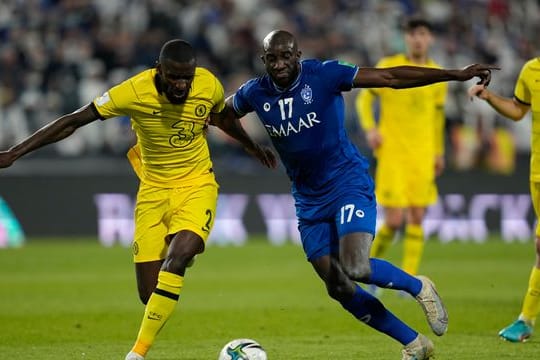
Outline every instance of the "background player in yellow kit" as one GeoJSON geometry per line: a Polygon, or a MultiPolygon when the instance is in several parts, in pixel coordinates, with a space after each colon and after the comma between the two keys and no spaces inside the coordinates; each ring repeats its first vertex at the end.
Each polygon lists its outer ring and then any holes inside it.
{"type": "MultiPolygon", "coordinates": [[[[99,119],[106,119],[121,115],[129,115],[138,142],[128,153],[129,159],[140,180],[135,211],[135,230],[133,250],[139,297],[146,306],[144,315],[134,347],[126,356],[126,360],[143,360],[158,333],[174,310],[183,286],[186,268],[195,255],[204,251],[206,241],[214,222],[218,191],[206,138],[206,131],[211,113],[220,113],[224,108],[224,90],[219,80],[205,68],[198,67],[194,51],[190,44],[182,40],[171,40],[163,45],[156,68],[145,70],[110,89],[91,103],[74,112],[63,116],[42,128],[25,140],[6,151],[0,152],[0,168],[9,166],[24,154],[67,137],[77,129],[99,119]]],[[[241,142],[248,151],[269,167],[275,167],[276,159],[271,151],[252,142],[240,125],[236,124],[235,129],[224,129],[227,133],[241,142]]]]}
{"type": "MultiPolygon", "coordinates": [[[[360,122],[366,134],[368,144],[377,158],[375,181],[376,194],[378,202],[384,209],[384,222],[377,232],[371,252],[372,257],[382,257],[394,239],[396,233],[405,222],[403,257],[402,269],[413,275],[417,274],[424,246],[424,238],[422,223],[427,206],[436,202],[437,196],[435,177],[444,169],[444,107],[447,90],[447,83],[438,83],[423,87],[396,90],[388,88],[364,89],[357,96],[356,107],[360,122]],[[377,124],[374,115],[374,105],[377,100],[380,107],[380,117],[377,124]]],[[[427,54],[433,40],[430,23],[422,18],[410,18],[404,25],[404,36],[406,47],[406,52],[382,58],[375,67],[383,68],[401,65],[411,65],[436,68],[440,68],[427,54]]]]}
{"type": "Polygon", "coordinates": [[[540,216],[540,57],[536,57],[523,65],[515,86],[513,98],[505,98],[490,91],[482,85],[474,85],[469,90],[469,95],[485,100],[488,104],[500,114],[515,121],[520,121],[532,108],[532,126],[530,172],[530,193],[537,220],[535,232],[536,260],[530,274],[527,292],[523,301],[521,312],[517,320],[499,332],[499,336],[508,341],[517,342],[527,341],[532,334],[535,321],[540,311],[540,224],[538,220],[540,216]]]}

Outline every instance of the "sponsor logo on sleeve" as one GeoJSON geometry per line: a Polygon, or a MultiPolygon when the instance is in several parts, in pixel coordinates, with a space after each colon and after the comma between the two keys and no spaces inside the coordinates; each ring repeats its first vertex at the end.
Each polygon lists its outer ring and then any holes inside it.
{"type": "Polygon", "coordinates": [[[104,94],[97,98],[95,102],[97,106],[102,106],[110,101],[110,97],[108,92],[105,92],[104,94]]]}

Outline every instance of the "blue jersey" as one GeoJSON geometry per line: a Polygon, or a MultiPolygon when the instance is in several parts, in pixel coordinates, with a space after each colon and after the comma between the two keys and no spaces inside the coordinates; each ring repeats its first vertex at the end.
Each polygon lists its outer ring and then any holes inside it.
{"type": "Polygon", "coordinates": [[[268,75],[248,81],[234,94],[233,103],[236,112],[240,115],[255,111],[266,129],[282,161],[291,180],[302,243],[308,259],[313,260],[331,253],[338,254],[339,239],[348,233],[363,232],[375,234],[376,208],[373,181],[367,171],[368,163],[348,138],[344,127],[345,107],[342,92],[351,90],[354,77],[359,69],[355,66],[334,61],[303,60],[298,78],[288,89],[280,89],[274,84],[268,75]]]}
{"type": "Polygon", "coordinates": [[[266,129],[280,157],[293,184],[293,195],[322,196],[328,193],[356,168],[361,171],[368,168],[368,163],[348,138],[344,127],[345,107],[341,92],[351,90],[353,79],[359,69],[355,66],[333,60],[323,62],[311,59],[302,61],[300,73],[292,85],[286,89],[281,89],[274,84],[268,75],[253,79],[245,83],[235,94],[233,103],[236,112],[241,115],[255,111],[266,129]]]}

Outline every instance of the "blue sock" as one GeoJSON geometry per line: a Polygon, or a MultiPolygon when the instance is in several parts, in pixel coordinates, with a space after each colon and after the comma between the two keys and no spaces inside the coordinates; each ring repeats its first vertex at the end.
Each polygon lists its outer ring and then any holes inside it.
{"type": "Polygon", "coordinates": [[[356,291],[353,297],[347,301],[340,302],[342,306],[359,320],[365,323],[369,326],[379,331],[388,335],[402,344],[406,345],[415,339],[418,333],[411,328],[394,315],[388,310],[384,306],[379,300],[361,288],[360,286],[356,285],[356,291]]]}
{"type": "Polygon", "coordinates": [[[421,281],[415,277],[407,273],[389,262],[378,258],[370,258],[371,274],[370,283],[382,288],[390,288],[399,290],[403,290],[414,296],[418,295],[422,287],[421,281]]]}

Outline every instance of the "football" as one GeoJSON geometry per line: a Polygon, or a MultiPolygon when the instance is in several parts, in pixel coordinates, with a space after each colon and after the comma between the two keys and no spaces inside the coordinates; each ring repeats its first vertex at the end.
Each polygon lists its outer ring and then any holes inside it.
{"type": "Polygon", "coordinates": [[[235,339],[226,344],[222,349],[219,355],[218,360],[267,360],[267,355],[265,351],[259,343],[254,340],[250,339],[235,339]]]}

